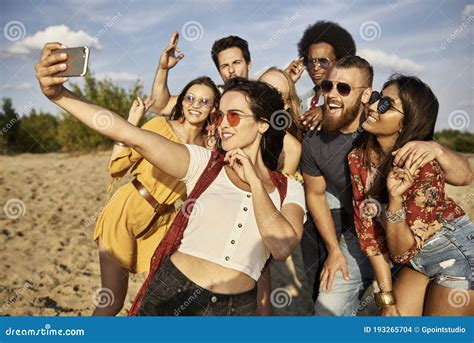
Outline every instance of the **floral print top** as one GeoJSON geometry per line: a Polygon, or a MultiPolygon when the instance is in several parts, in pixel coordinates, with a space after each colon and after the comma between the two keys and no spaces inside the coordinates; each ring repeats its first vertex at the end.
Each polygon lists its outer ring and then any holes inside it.
{"type": "MultiPolygon", "coordinates": [[[[407,216],[406,221],[415,238],[413,246],[401,255],[391,257],[394,262],[403,264],[409,262],[423,248],[423,243],[431,237],[448,222],[464,215],[464,211],[451,199],[445,195],[445,176],[438,162],[434,160],[421,168],[418,174],[414,176],[414,182],[411,188],[403,194],[404,206],[407,216]]],[[[376,168],[367,168],[364,157],[365,151],[359,147],[350,152],[348,157],[353,191],[354,219],[356,231],[360,242],[361,248],[367,256],[389,253],[385,235],[385,219],[383,213],[383,206],[376,200],[366,196],[375,178],[376,168]]]]}

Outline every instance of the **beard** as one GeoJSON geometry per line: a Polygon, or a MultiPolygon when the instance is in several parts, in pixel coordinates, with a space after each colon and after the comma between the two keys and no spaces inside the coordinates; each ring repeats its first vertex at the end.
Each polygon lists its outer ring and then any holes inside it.
{"type": "Polygon", "coordinates": [[[360,108],[361,98],[363,94],[362,93],[352,107],[347,107],[343,106],[341,113],[341,115],[337,117],[333,117],[327,113],[327,107],[325,104],[323,107],[322,120],[321,125],[321,129],[325,132],[333,132],[338,131],[353,122],[357,116],[360,108]]]}

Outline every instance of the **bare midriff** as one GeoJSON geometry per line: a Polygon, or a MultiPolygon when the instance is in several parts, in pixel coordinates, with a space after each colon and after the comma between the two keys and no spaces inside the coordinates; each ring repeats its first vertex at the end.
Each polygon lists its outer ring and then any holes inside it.
{"type": "Polygon", "coordinates": [[[171,255],[171,260],[176,267],[189,279],[198,285],[212,292],[226,294],[239,294],[250,290],[255,287],[255,280],[248,275],[236,270],[225,267],[212,262],[177,251],[171,255]]]}

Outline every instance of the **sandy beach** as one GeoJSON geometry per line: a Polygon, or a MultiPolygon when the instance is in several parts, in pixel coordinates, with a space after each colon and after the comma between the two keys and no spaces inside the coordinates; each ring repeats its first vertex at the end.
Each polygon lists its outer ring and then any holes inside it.
{"type": "MultiPolygon", "coordinates": [[[[90,154],[72,155],[59,153],[43,154],[26,154],[10,157],[0,155],[0,195],[2,210],[0,214],[0,240],[2,248],[0,254],[1,281],[0,286],[0,315],[82,316],[91,314],[97,299],[95,295],[100,286],[100,275],[97,246],[92,240],[95,221],[108,198],[107,189],[111,179],[107,172],[108,152],[104,151],[90,154]]],[[[309,290],[305,287],[299,296],[283,302],[285,306],[273,308],[276,315],[307,315],[311,309],[309,290]]],[[[474,185],[464,187],[448,187],[447,194],[457,201],[470,216],[474,219],[474,185]]],[[[284,262],[278,262],[272,266],[273,289],[284,287],[291,283],[290,275],[284,262]]],[[[125,307],[120,314],[125,315],[143,280],[143,275],[132,275],[125,307]]],[[[293,254],[300,279],[304,281],[300,250],[293,254]]],[[[470,164],[474,167],[474,155],[470,155],[470,164]]]]}

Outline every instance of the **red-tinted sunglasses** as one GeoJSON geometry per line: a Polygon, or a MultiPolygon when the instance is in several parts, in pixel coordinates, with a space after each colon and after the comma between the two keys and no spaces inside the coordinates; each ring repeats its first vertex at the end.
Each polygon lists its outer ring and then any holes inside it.
{"type": "MultiPolygon", "coordinates": [[[[247,115],[243,114],[233,111],[228,111],[226,115],[227,119],[228,122],[231,127],[235,127],[240,123],[240,119],[248,117],[255,117],[252,115],[247,115]]],[[[225,113],[219,110],[218,110],[211,113],[211,122],[213,125],[220,126],[223,120],[225,113]]]]}

